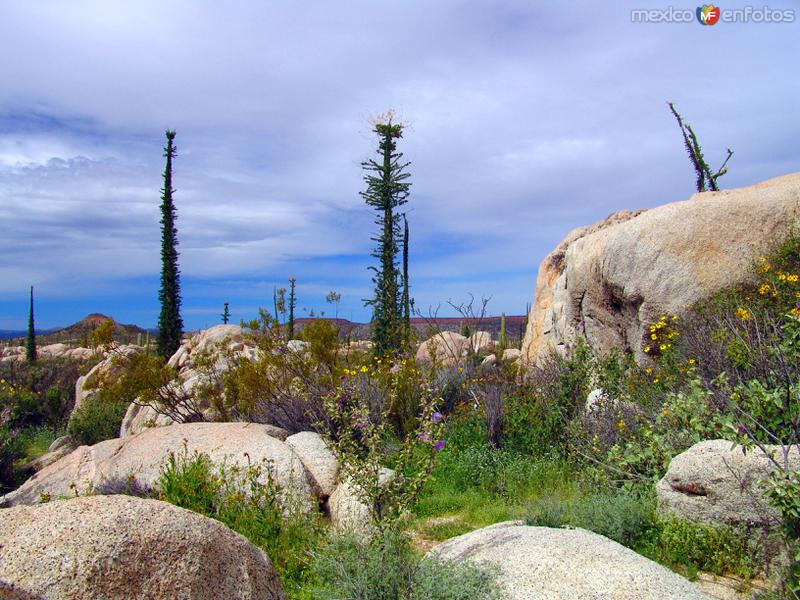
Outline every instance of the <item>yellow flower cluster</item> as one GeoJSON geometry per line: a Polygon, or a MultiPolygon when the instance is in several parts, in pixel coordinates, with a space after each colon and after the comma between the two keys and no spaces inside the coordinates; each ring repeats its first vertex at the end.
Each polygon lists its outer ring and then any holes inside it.
{"type": "Polygon", "coordinates": [[[736,317],[742,321],[748,320],[751,316],[751,313],[746,309],[742,307],[738,307],[736,311],[736,317]]]}
{"type": "Polygon", "coordinates": [[[0,392],[5,393],[9,395],[13,395],[16,391],[14,386],[10,383],[7,383],[4,378],[0,378],[0,392]]]}
{"type": "MultiPolygon", "coordinates": [[[[644,352],[649,354],[655,350],[663,352],[672,347],[671,340],[679,334],[671,328],[669,324],[667,315],[662,315],[657,323],[649,326],[650,338],[651,344],[644,346],[644,352]]],[[[673,315],[669,320],[674,321],[678,318],[673,315]]]]}

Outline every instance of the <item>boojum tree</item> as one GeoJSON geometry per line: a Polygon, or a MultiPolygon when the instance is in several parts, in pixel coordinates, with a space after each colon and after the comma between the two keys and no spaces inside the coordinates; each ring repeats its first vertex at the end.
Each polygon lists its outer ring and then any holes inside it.
{"type": "Polygon", "coordinates": [[[221,315],[221,317],[223,324],[228,324],[230,319],[229,303],[225,301],[223,311],[221,315]]]}
{"type": "Polygon", "coordinates": [[[26,349],[26,361],[30,363],[35,362],[37,358],[37,352],[35,332],[34,321],[34,312],[33,285],[30,288],[30,296],[29,313],[28,326],[25,349],[26,349]]]}
{"type": "Polygon", "coordinates": [[[180,307],[181,302],[177,244],[176,209],[173,202],[172,171],[172,162],[177,153],[174,143],[175,131],[168,129],[165,133],[168,142],[164,149],[166,160],[164,175],[164,186],[162,190],[161,219],[162,243],[161,250],[162,266],[159,299],[161,308],[158,324],[157,346],[159,355],[167,359],[177,351],[180,346],[183,329],[180,307]]]}
{"type": "Polygon", "coordinates": [[[372,334],[376,356],[394,353],[401,348],[406,337],[402,311],[403,301],[397,257],[401,238],[400,217],[395,210],[407,202],[411,183],[406,180],[411,176],[405,170],[410,163],[402,161],[402,153],[396,152],[396,140],[402,137],[403,124],[393,122],[394,113],[390,111],[376,119],[373,131],[379,138],[377,153],[380,160],[369,159],[362,163],[367,190],[359,192],[368,205],[376,211],[375,223],[379,229],[378,234],[372,238],[377,244],[372,254],[378,261],[378,266],[370,266],[373,271],[374,297],[366,302],[373,307],[372,334]]]}

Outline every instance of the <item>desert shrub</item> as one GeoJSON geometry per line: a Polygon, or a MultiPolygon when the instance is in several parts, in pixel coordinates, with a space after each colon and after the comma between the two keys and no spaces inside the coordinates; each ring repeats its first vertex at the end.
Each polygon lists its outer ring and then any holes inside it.
{"type": "Polygon", "coordinates": [[[215,519],[242,535],[266,552],[279,574],[284,587],[289,593],[309,581],[309,550],[317,544],[324,530],[318,517],[300,513],[298,508],[281,501],[281,489],[272,476],[270,462],[246,466],[232,465],[215,466],[207,455],[195,452],[190,454],[186,448],[179,454],[170,453],[156,484],[160,499],[215,519]]]}
{"type": "Polygon", "coordinates": [[[570,453],[572,438],[568,426],[584,409],[587,395],[592,388],[593,357],[586,343],[580,342],[570,355],[566,358],[554,353],[542,361],[542,363],[528,372],[528,383],[531,391],[527,401],[532,405],[525,419],[514,420],[509,413],[509,424],[516,425],[513,433],[518,445],[540,455],[556,452],[565,457],[570,453]]]}
{"type": "Polygon", "coordinates": [[[590,530],[629,547],[634,547],[637,543],[654,525],[655,502],[651,494],[643,493],[639,491],[622,489],[580,494],[571,499],[567,499],[554,495],[541,497],[530,503],[527,509],[526,521],[531,525],[554,527],[571,526],[590,530]]]}
{"type": "Polygon", "coordinates": [[[96,394],[87,398],[81,407],[75,410],[68,424],[67,433],[81,444],[90,445],[109,439],[119,437],[121,424],[130,402],[126,399],[112,397],[101,390],[96,394]]]}
{"type": "Polygon", "coordinates": [[[477,600],[501,598],[502,594],[494,583],[494,573],[490,570],[465,563],[455,564],[429,559],[421,561],[410,546],[408,538],[393,530],[388,530],[369,541],[360,540],[350,537],[335,537],[314,553],[313,569],[318,582],[313,597],[319,599],[388,600],[477,600]]]}
{"type": "Polygon", "coordinates": [[[443,449],[446,443],[443,438],[444,418],[437,406],[441,399],[436,394],[436,390],[421,380],[415,379],[417,386],[413,393],[419,397],[419,413],[414,417],[415,429],[409,432],[393,447],[386,443],[393,441],[389,429],[393,407],[401,393],[408,394],[408,367],[414,372],[413,361],[388,365],[377,359],[377,364],[372,370],[365,365],[355,370],[346,369],[339,386],[323,400],[330,430],[326,435],[329,446],[336,455],[342,470],[342,475],[352,481],[356,491],[365,503],[370,506],[374,524],[381,530],[391,527],[405,514],[416,500],[435,465],[437,453],[443,449]],[[390,453],[395,476],[382,482],[381,471],[390,453]],[[376,392],[383,400],[375,402],[376,392]]]}
{"type": "MultiPolygon", "coordinates": [[[[206,385],[199,385],[196,392],[188,393],[184,388],[178,370],[169,366],[164,358],[147,352],[141,352],[128,355],[118,352],[113,357],[114,368],[103,376],[98,377],[89,387],[98,391],[98,395],[103,397],[105,401],[113,404],[124,403],[126,407],[132,403],[150,407],[158,413],[167,416],[178,423],[204,421],[203,410],[210,400],[216,397],[213,376],[218,372],[210,366],[200,374],[205,377],[206,385]],[[115,371],[119,373],[113,377],[109,374],[115,371]]],[[[204,359],[209,363],[213,362],[213,351],[209,351],[205,356],[198,356],[196,360],[200,361],[204,359]]]]}
{"type": "Polygon", "coordinates": [[[19,438],[24,450],[23,460],[28,461],[34,460],[46,453],[49,447],[55,439],[59,436],[59,432],[52,427],[44,425],[33,427],[27,427],[19,430],[19,438]]]}
{"type": "Polygon", "coordinates": [[[650,533],[650,538],[642,546],[642,551],[660,562],[693,576],[699,571],[706,571],[721,575],[732,574],[748,579],[762,573],[764,566],[764,545],[760,533],[720,526],[714,527],[673,518],[659,523],[650,533]]]}
{"type": "Polygon", "coordinates": [[[19,481],[19,473],[16,468],[16,463],[23,455],[24,450],[17,430],[1,425],[0,426],[0,489],[4,493],[16,488],[19,481]]]}
{"type": "Polygon", "coordinates": [[[297,338],[308,343],[308,351],[312,359],[318,363],[326,366],[329,370],[334,371],[337,363],[337,354],[339,331],[339,327],[333,322],[322,318],[318,318],[309,321],[305,324],[301,333],[297,338]]]}
{"type": "Polygon", "coordinates": [[[216,402],[215,408],[226,418],[273,424],[294,433],[301,431],[327,428],[327,421],[321,400],[335,388],[342,370],[335,353],[336,345],[328,348],[324,345],[330,331],[326,324],[313,325],[309,333],[311,353],[290,351],[278,325],[266,311],[260,310],[260,318],[245,324],[247,339],[257,347],[256,359],[252,361],[229,350],[222,353],[229,368],[218,376],[219,386],[215,393],[210,389],[209,398],[216,402]]]}
{"type": "Polygon", "coordinates": [[[0,363],[0,413],[17,428],[45,426],[61,428],[73,407],[75,395],[75,384],[79,376],[93,366],[93,361],[85,362],[64,358],[41,358],[34,363],[23,361],[11,361],[0,363]]]}

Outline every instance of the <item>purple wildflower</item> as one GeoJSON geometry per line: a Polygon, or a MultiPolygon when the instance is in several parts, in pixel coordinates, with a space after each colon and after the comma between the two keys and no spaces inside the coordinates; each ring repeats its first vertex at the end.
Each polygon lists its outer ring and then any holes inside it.
{"type": "Polygon", "coordinates": [[[445,445],[445,441],[443,440],[439,440],[434,444],[434,448],[437,452],[441,451],[444,447],[445,445]]]}
{"type": "Polygon", "coordinates": [[[426,442],[430,440],[430,438],[429,434],[425,433],[418,433],[416,437],[422,441],[426,442]]]}
{"type": "Polygon", "coordinates": [[[437,411],[432,414],[431,418],[434,423],[440,423],[443,417],[441,413],[437,411]]]}
{"type": "Polygon", "coordinates": [[[287,350],[287,347],[282,345],[277,348],[277,353],[281,355],[285,354],[287,350]]]}
{"type": "Polygon", "coordinates": [[[747,433],[747,429],[746,428],[743,424],[739,424],[737,430],[739,434],[745,434],[747,433]]]}

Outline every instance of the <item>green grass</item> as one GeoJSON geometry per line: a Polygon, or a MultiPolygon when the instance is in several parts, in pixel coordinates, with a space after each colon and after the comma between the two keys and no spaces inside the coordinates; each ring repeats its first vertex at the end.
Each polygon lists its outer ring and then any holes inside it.
{"type": "Polygon", "coordinates": [[[446,447],[414,510],[414,519],[409,526],[430,540],[442,541],[502,521],[521,519],[532,525],[555,527],[579,527],[593,531],[618,542],[686,576],[693,577],[700,571],[735,575],[746,580],[758,576],[764,561],[757,542],[748,541],[748,533],[722,528],[714,528],[673,520],[661,523],[656,516],[656,497],[651,485],[620,488],[598,486],[596,480],[585,477],[577,468],[558,458],[536,457],[512,451],[496,450],[483,445],[453,443],[446,447]]]}
{"type": "Polygon", "coordinates": [[[569,465],[557,458],[538,458],[512,451],[498,450],[476,445],[461,447],[457,444],[448,444],[440,455],[440,460],[425,488],[414,510],[416,521],[413,527],[433,539],[441,540],[505,520],[525,519],[528,503],[543,497],[556,496],[569,499],[579,493],[569,465]],[[457,519],[428,526],[428,520],[449,516],[457,519]]]}
{"type": "Polygon", "coordinates": [[[40,457],[45,454],[52,443],[60,434],[54,429],[47,426],[41,426],[22,429],[19,434],[20,441],[24,450],[24,454],[20,459],[20,463],[24,464],[40,457]]]}

